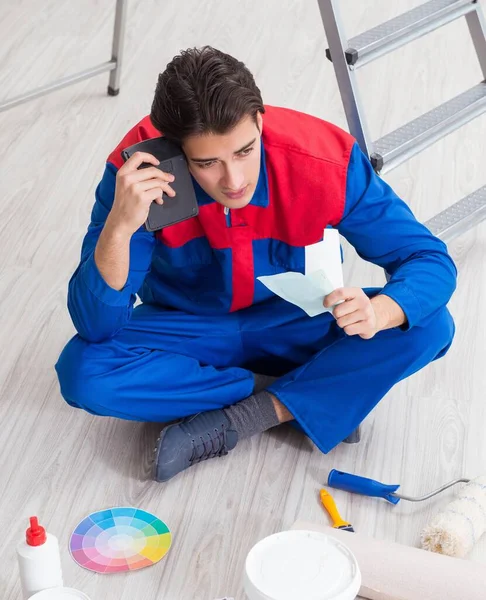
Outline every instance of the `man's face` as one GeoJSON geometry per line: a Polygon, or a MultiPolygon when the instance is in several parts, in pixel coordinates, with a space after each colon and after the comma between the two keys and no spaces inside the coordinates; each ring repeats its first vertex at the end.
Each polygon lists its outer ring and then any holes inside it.
{"type": "Polygon", "coordinates": [[[199,136],[190,136],[183,143],[183,150],[188,160],[190,172],[206,193],[219,203],[228,208],[241,208],[247,205],[251,200],[258,181],[260,169],[261,147],[260,143],[263,120],[260,113],[257,113],[258,128],[253,118],[249,116],[242,119],[232,131],[224,135],[210,134],[199,136]]]}

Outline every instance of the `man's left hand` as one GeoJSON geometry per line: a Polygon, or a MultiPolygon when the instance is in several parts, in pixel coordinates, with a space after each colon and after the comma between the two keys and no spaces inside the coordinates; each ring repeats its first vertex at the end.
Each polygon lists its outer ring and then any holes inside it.
{"type": "Polygon", "coordinates": [[[324,298],[324,306],[328,308],[337,304],[333,310],[333,314],[336,319],[338,326],[344,329],[345,333],[349,335],[358,335],[364,339],[370,339],[385,326],[384,322],[380,313],[376,311],[370,298],[365,294],[361,288],[353,287],[338,288],[324,298]]]}

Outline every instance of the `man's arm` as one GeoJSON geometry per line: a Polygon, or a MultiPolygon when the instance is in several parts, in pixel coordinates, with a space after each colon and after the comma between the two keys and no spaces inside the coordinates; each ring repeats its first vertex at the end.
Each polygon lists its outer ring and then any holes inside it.
{"type": "Polygon", "coordinates": [[[101,233],[97,242],[94,255],[95,261],[99,271],[103,278],[110,287],[118,291],[122,290],[126,283],[129,275],[130,259],[130,244],[132,236],[124,233],[111,224],[108,219],[101,233]]]}
{"type": "Polygon", "coordinates": [[[388,296],[382,293],[370,299],[361,288],[349,287],[338,289],[325,297],[323,305],[329,308],[336,305],[332,312],[338,324],[348,335],[358,335],[364,339],[370,339],[379,331],[405,325],[407,321],[405,314],[400,305],[388,296]]]}
{"type": "MultiPolygon", "coordinates": [[[[436,237],[422,224],[418,222],[409,208],[373,170],[368,160],[356,144],[352,150],[347,177],[346,203],[343,218],[337,226],[340,233],[351,243],[362,258],[384,268],[390,275],[390,279],[380,294],[372,299],[370,303],[376,318],[376,331],[392,327],[401,326],[406,329],[416,325],[447,304],[455,288],[456,282],[456,269],[444,243],[436,237]]],[[[327,298],[334,303],[336,299],[331,295],[327,298]]],[[[334,309],[339,313],[345,309],[337,310],[342,304],[334,309]]]]}
{"type": "Polygon", "coordinates": [[[145,231],[141,226],[146,219],[152,201],[162,202],[162,193],[175,194],[167,182],[173,180],[173,176],[166,174],[155,168],[148,168],[137,171],[137,167],[143,162],[159,163],[152,155],[136,153],[118,170],[108,162],[101,182],[96,189],[96,201],[92,212],[91,223],[83,242],[81,261],[69,283],[68,306],[72,320],[79,334],[88,341],[97,342],[114,336],[130,319],[135,299],[149,269],[155,241],[153,234],[145,231]]]}

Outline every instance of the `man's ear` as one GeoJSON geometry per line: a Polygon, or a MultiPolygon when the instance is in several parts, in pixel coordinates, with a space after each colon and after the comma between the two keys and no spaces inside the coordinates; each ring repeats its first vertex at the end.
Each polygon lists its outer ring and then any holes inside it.
{"type": "Polygon", "coordinates": [[[257,123],[258,131],[259,129],[260,134],[262,134],[263,128],[263,118],[261,112],[258,111],[256,115],[257,123]]]}

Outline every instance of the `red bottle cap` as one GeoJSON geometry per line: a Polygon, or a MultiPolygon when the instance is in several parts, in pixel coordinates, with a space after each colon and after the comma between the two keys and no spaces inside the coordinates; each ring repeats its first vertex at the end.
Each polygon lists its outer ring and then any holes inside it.
{"type": "Polygon", "coordinates": [[[45,543],[47,538],[45,529],[38,524],[38,517],[30,517],[30,528],[26,530],[26,541],[29,546],[39,546],[45,543]]]}

